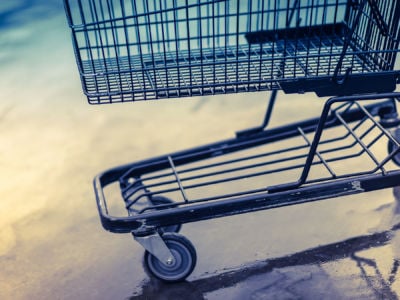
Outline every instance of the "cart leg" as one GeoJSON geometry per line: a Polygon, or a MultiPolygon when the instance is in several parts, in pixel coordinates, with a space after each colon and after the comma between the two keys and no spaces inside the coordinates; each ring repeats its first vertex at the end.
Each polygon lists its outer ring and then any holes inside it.
{"type": "Polygon", "coordinates": [[[174,261],[174,257],[170,250],[165,243],[161,236],[157,232],[153,233],[153,234],[145,236],[134,236],[134,239],[138,242],[150,253],[154,256],[161,262],[166,265],[171,265],[174,261]]]}
{"type": "Polygon", "coordinates": [[[270,120],[277,95],[278,90],[273,90],[271,93],[269,100],[268,106],[266,112],[263,122],[261,125],[256,127],[243,130],[236,132],[236,136],[239,137],[244,137],[263,131],[263,130],[268,124],[270,120]]]}
{"type": "Polygon", "coordinates": [[[146,249],[144,256],[144,267],[151,275],[165,282],[177,282],[185,280],[192,272],[196,266],[197,257],[195,249],[192,243],[182,235],[175,233],[166,233],[161,236],[156,233],[145,237],[136,237],[135,239],[143,245],[146,249]]]}

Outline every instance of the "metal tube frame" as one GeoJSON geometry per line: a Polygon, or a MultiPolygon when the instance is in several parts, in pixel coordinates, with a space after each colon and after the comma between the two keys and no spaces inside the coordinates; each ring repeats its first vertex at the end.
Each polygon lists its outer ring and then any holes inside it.
{"type": "MultiPolygon", "coordinates": [[[[395,155],[400,152],[400,144],[377,120],[373,127],[378,129],[396,146],[396,150],[391,153],[380,163],[376,160],[376,168],[369,172],[354,173],[340,178],[332,172],[330,177],[314,181],[307,181],[314,157],[320,155],[316,149],[321,142],[321,135],[325,129],[346,124],[340,122],[360,120],[366,113],[372,117],[389,113],[396,111],[394,100],[400,99],[400,93],[390,93],[356,96],[336,97],[326,100],[321,117],[263,131],[249,136],[240,137],[179,152],[110,169],[96,176],[94,180],[94,186],[100,218],[104,228],[112,232],[121,233],[131,232],[135,235],[141,236],[154,233],[158,227],[198,221],[261,210],[269,209],[376,190],[396,186],[400,181],[400,170],[386,171],[383,166],[395,155]],[[161,204],[156,211],[151,208],[142,210],[139,214],[126,217],[116,217],[109,215],[103,189],[109,184],[120,181],[122,190],[132,188],[126,185],[130,178],[139,178],[143,174],[166,169],[171,166],[172,159],[174,167],[212,157],[222,155],[262,144],[266,144],[294,136],[303,136],[311,132],[315,132],[313,140],[308,142],[310,147],[301,175],[297,181],[281,185],[269,186],[263,189],[241,194],[233,194],[225,197],[204,199],[200,201],[191,201],[185,196],[185,202],[165,205],[165,210],[161,204]],[[341,103],[345,105],[359,101],[376,102],[365,107],[357,104],[354,110],[351,105],[338,119],[332,113],[332,105],[341,103]],[[388,101],[378,103],[375,101],[389,99],[388,101]]],[[[368,155],[373,155],[367,151],[369,145],[362,143],[356,138],[356,142],[360,144],[368,155]]],[[[345,126],[351,136],[354,129],[345,126]]],[[[321,159],[321,163],[329,169],[328,163],[321,159]]],[[[126,207],[133,204],[127,199],[126,207]]],[[[178,187],[183,191],[182,181],[178,187]]]]}

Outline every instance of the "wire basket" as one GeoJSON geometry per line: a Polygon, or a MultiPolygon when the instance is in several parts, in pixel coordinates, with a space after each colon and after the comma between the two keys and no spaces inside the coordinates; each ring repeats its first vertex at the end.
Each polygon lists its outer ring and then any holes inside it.
{"type": "Polygon", "coordinates": [[[170,98],[282,89],[286,92],[300,92],[315,91],[321,95],[352,94],[366,91],[365,86],[378,92],[393,90],[396,82],[395,61],[399,46],[400,1],[394,0],[300,0],[276,1],[202,0],[64,0],[73,38],[73,42],[84,91],[90,103],[98,104],[164,98],[170,98]],[[347,85],[340,87],[348,78],[347,85]]]}

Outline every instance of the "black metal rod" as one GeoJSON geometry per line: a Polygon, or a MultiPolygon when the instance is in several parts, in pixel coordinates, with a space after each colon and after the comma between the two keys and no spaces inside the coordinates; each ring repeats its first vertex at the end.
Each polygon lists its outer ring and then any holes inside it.
{"type": "MultiPolygon", "coordinates": [[[[316,154],[321,162],[325,167],[331,175],[333,179],[334,177],[335,179],[336,175],[328,164],[326,160],[324,159],[319,151],[316,151],[316,154]]],[[[304,139],[308,145],[309,146],[311,146],[311,142],[309,140],[306,135],[300,127],[298,129],[301,135],[304,139]]]]}
{"type": "Polygon", "coordinates": [[[395,97],[399,93],[383,93],[381,94],[363,95],[355,96],[351,96],[335,97],[331,98],[326,101],[317,127],[315,133],[313,141],[311,145],[309,154],[305,163],[303,171],[300,177],[297,181],[293,182],[272,187],[268,190],[271,192],[277,192],[283,190],[292,189],[297,188],[304,184],[307,179],[312,163],[324,129],[327,121],[330,114],[331,108],[333,104],[342,102],[344,103],[348,102],[361,101],[369,101],[395,97]]]}
{"type": "Polygon", "coordinates": [[[169,162],[177,183],[180,191],[181,191],[182,196],[185,202],[188,202],[188,198],[187,197],[184,189],[180,179],[178,173],[176,169],[173,161],[171,157],[172,156],[168,156],[168,160],[169,162]]]}
{"type": "Polygon", "coordinates": [[[277,96],[278,91],[277,90],[273,90],[270,95],[269,101],[263,121],[261,125],[256,127],[243,130],[236,132],[236,136],[239,137],[247,136],[247,135],[256,133],[261,131],[265,128],[266,128],[270,121],[277,96]]]}
{"type": "Polygon", "coordinates": [[[115,217],[109,216],[104,209],[105,205],[105,200],[101,184],[102,178],[96,177],[94,183],[98,208],[103,227],[108,230],[118,233],[128,233],[134,231],[135,234],[145,233],[147,228],[186,223],[199,221],[269,209],[316,201],[382,189],[397,186],[400,181],[400,171],[393,171],[384,176],[377,174],[361,176],[356,179],[343,179],[338,181],[319,184],[301,188],[295,193],[291,191],[286,191],[273,194],[263,193],[212,202],[200,203],[185,207],[183,206],[178,209],[173,209],[153,211],[150,213],[127,217],[115,217]],[[144,221],[146,226],[142,226],[144,221]],[[139,229],[141,227],[141,231],[135,231],[139,229]]]}

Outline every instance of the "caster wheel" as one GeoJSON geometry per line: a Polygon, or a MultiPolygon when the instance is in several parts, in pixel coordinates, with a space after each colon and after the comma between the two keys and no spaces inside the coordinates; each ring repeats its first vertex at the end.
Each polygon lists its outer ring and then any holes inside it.
{"type": "Polygon", "coordinates": [[[188,277],[192,272],[196,264],[197,258],[195,249],[192,243],[182,235],[174,233],[165,233],[162,237],[165,243],[170,250],[174,258],[174,260],[168,265],[158,260],[157,258],[147,251],[145,252],[144,261],[145,266],[151,275],[165,282],[177,282],[182,281],[188,277]]]}
{"type": "MultiPolygon", "coordinates": [[[[156,206],[157,205],[163,205],[173,203],[173,201],[166,197],[160,196],[155,196],[151,198],[151,200],[152,204],[156,206]]],[[[159,229],[161,234],[168,232],[175,232],[175,233],[179,232],[181,228],[181,224],[175,224],[177,225],[172,225],[161,227],[159,229]]],[[[168,208],[168,206],[165,206],[161,208],[155,208],[160,210],[163,209],[168,208]]]]}
{"type": "MultiPolygon", "coordinates": [[[[392,130],[392,134],[395,139],[400,142],[400,127],[399,127],[392,130]]],[[[398,166],[400,166],[400,151],[392,157],[392,161],[398,166]]],[[[389,140],[388,145],[388,152],[389,154],[393,152],[397,147],[393,142],[389,140]]]]}

